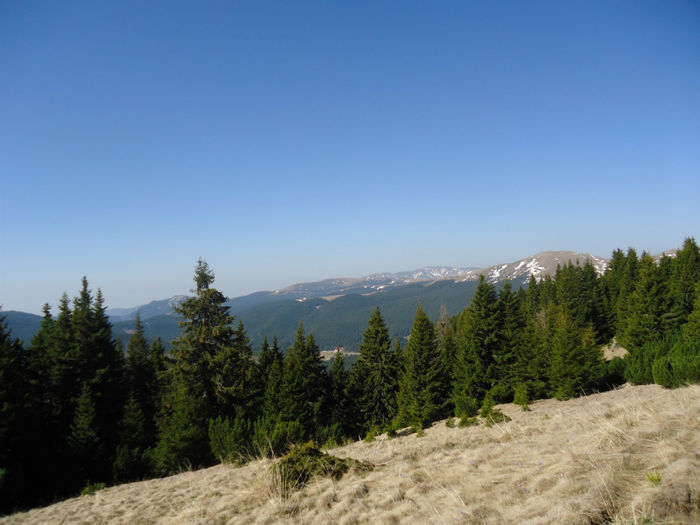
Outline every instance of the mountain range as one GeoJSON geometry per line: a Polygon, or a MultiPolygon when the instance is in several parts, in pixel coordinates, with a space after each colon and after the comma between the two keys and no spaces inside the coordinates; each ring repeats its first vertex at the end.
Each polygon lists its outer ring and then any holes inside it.
{"type": "MultiPolygon", "coordinates": [[[[255,350],[259,348],[263,338],[277,335],[282,349],[292,344],[298,322],[303,321],[306,333],[312,333],[319,347],[324,350],[342,346],[351,351],[358,348],[371,311],[379,305],[393,337],[406,338],[419,301],[431,319],[437,319],[442,305],[453,315],[469,305],[481,274],[498,288],[508,279],[515,288],[527,283],[531,276],[540,279],[555,273],[558,265],[591,262],[599,273],[603,274],[609,260],[593,255],[567,251],[547,251],[516,261],[479,269],[435,266],[400,273],[378,273],[359,278],[339,278],[292,285],[278,290],[262,291],[231,299],[227,302],[232,314],[243,322],[255,350]]],[[[120,337],[125,345],[133,330],[133,320],[138,310],[144,324],[147,338],[160,336],[167,345],[180,334],[173,307],[183,301],[187,296],[179,295],[131,308],[116,308],[106,310],[113,324],[114,337],[120,337]]],[[[39,328],[42,317],[22,312],[8,311],[3,314],[14,335],[28,343],[39,328]]]]}

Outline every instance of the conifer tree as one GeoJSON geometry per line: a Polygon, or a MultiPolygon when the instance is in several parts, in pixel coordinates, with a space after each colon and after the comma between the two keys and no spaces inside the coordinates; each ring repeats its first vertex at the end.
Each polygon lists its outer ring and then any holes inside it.
{"type": "Polygon", "coordinates": [[[454,373],[454,384],[453,397],[456,410],[460,416],[474,411],[475,400],[482,400],[488,391],[495,383],[495,366],[494,355],[497,351],[498,342],[499,311],[494,287],[481,276],[471,304],[462,317],[458,330],[458,345],[454,373]]]}
{"type": "Polygon", "coordinates": [[[595,341],[595,334],[590,326],[583,329],[579,328],[565,307],[561,306],[557,315],[555,329],[552,341],[550,372],[550,387],[555,397],[559,399],[566,399],[595,387],[603,375],[602,362],[602,353],[595,341]]]}
{"type": "Polygon", "coordinates": [[[294,345],[286,353],[281,387],[280,412],[280,420],[286,422],[298,422],[303,439],[313,438],[317,429],[325,425],[324,416],[324,401],[327,378],[325,370],[321,362],[320,353],[311,335],[305,336],[301,321],[297,329],[294,345]]]}
{"type": "Polygon", "coordinates": [[[28,408],[25,396],[28,385],[28,369],[25,352],[20,340],[13,337],[4,317],[0,317],[0,467],[4,472],[4,482],[0,487],[0,512],[9,510],[17,503],[16,499],[22,495],[21,490],[27,480],[23,475],[24,466],[23,461],[27,456],[24,448],[25,430],[24,425],[28,422],[25,415],[28,408]]]}
{"type": "Polygon", "coordinates": [[[150,474],[151,468],[148,448],[151,446],[147,429],[148,422],[138,402],[132,392],[124,408],[124,414],[119,426],[119,437],[112,469],[114,483],[122,483],[146,478],[150,474]]]}
{"type": "Polygon", "coordinates": [[[624,318],[619,319],[621,326],[619,333],[619,341],[627,348],[639,348],[649,341],[660,339],[663,335],[663,327],[662,318],[664,311],[666,293],[665,284],[661,278],[659,268],[648,254],[644,253],[638,264],[638,279],[626,302],[624,318]]]}
{"type": "Polygon", "coordinates": [[[70,428],[70,434],[68,439],[75,461],[73,465],[76,475],[76,479],[81,485],[99,479],[105,481],[102,477],[103,473],[104,446],[97,429],[97,423],[96,410],[91,391],[87,383],[83,383],[81,393],[77,401],[73,421],[70,428]]]}
{"type": "Polygon", "coordinates": [[[275,420],[279,414],[281,390],[283,373],[284,357],[279,347],[277,338],[275,335],[272,346],[267,345],[265,339],[259,362],[259,372],[261,376],[265,381],[265,386],[262,407],[262,418],[270,421],[275,420]]]}
{"type": "Polygon", "coordinates": [[[360,346],[360,354],[351,372],[351,376],[349,380],[351,395],[359,411],[361,424],[354,427],[353,431],[357,431],[361,428],[366,431],[371,427],[382,428],[391,422],[396,415],[397,405],[396,396],[398,388],[398,374],[396,358],[390,347],[391,343],[386,325],[378,306],[371,315],[360,346]]]}
{"type": "Polygon", "coordinates": [[[454,412],[454,406],[452,397],[453,375],[453,371],[456,358],[456,345],[455,328],[454,324],[448,315],[446,306],[443,304],[441,307],[440,317],[435,326],[435,338],[441,364],[440,371],[438,379],[440,384],[439,390],[439,394],[441,406],[440,413],[441,416],[447,416],[454,412]]]}
{"type": "Polygon", "coordinates": [[[499,340],[495,346],[493,355],[496,384],[491,390],[494,401],[499,402],[511,401],[515,386],[515,367],[522,340],[522,333],[525,323],[518,295],[512,291],[511,283],[506,280],[498,298],[498,310],[499,330],[498,334],[499,340]]]}
{"type": "Polygon", "coordinates": [[[693,308],[696,284],[700,281],[700,251],[693,238],[686,238],[682,248],[677,252],[676,257],[672,260],[673,266],[668,281],[668,286],[670,303],[668,309],[671,320],[669,329],[672,330],[685,323],[693,308]]]}
{"type": "Polygon", "coordinates": [[[329,372],[329,390],[328,394],[329,408],[329,422],[332,429],[336,429],[334,433],[332,430],[328,439],[337,442],[341,435],[346,435],[350,433],[348,426],[350,415],[350,410],[348,394],[348,383],[349,373],[345,367],[345,359],[342,351],[338,351],[334,357],[329,372]]]}
{"type": "Polygon", "coordinates": [[[440,412],[440,385],[438,376],[440,372],[441,362],[435,341],[433,325],[419,304],[413,323],[408,343],[403,354],[403,372],[399,385],[397,422],[401,425],[409,425],[426,426],[433,422],[440,412]]]}
{"type": "Polygon", "coordinates": [[[246,364],[249,359],[244,343],[236,348],[236,333],[232,326],[233,318],[229,313],[225,296],[213,287],[214,275],[205,261],[200,258],[195,269],[193,295],[174,308],[181,317],[180,324],[181,336],[173,342],[174,365],[171,371],[171,385],[159,420],[159,441],[156,453],[158,465],[161,472],[170,472],[176,470],[185,462],[194,465],[206,465],[213,461],[208,435],[209,420],[220,416],[221,404],[228,402],[244,403],[239,399],[240,388],[250,376],[247,365],[238,370],[237,364],[246,364]]]}
{"type": "Polygon", "coordinates": [[[217,414],[228,416],[233,418],[240,417],[245,420],[254,420],[257,415],[256,411],[259,392],[259,386],[252,357],[252,350],[243,324],[240,320],[237,327],[233,333],[230,346],[222,346],[212,358],[212,368],[216,399],[218,405],[217,414]]]}

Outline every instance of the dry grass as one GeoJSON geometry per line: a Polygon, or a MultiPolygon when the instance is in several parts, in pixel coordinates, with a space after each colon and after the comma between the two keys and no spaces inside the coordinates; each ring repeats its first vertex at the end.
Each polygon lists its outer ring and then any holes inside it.
{"type": "Polygon", "coordinates": [[[443,421],[426,430],[425,437],[379,438],[370,443],[359,442],[332,450],[332,454],[375,463],[373,472],[347,474],[339,480],[320,478],[290,495],[284,493],[271,460],[256,461],[239,469],[224,465],[162,479],[118,486],[43,508],[1,519],[2,524],[33,523],[236,523],[332,523],[336,525],[359,523],[570,524],[677,524],[700,523],[700,385],[669,391],[655,385],[632,387],[563,402],[548,400],[533,403],[528,413],[513,405],[498,406],[512,421],[490,427],[447,428],[443,421]],[[656,486],[646,475],[661,476],[656,486]]]}

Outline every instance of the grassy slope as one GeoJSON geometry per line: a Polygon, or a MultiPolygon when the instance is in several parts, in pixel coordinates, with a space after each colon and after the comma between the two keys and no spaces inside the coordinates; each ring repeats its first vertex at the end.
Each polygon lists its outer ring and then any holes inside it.
{"type": "Polygon", "coordinates": [[[371,443],[358,442],[330,451],[336,455],[371,461],[377,466],[373,472],[346,474],[341,480],[319,479],[286,499],[275,489],[275,476],[269,460],[255,461],[239,469],[223,465],[171,477],[120,486],[0,520],[4,523],[313,523],[564,523],[700,523],[700,385],[671,391],[652,385],[635,387],[627,386],[615,391],[562,402],[547,400],[534,403],[528,413],[513,405],[499,406],[513,421],[492,427],[447,428],[444,422],[437,423],[421,438],[412,435],[390,440],[380,438],[371,443]],[[647,472],[658,472],[662,480],[656,487],[645,477],[647,472]]]}

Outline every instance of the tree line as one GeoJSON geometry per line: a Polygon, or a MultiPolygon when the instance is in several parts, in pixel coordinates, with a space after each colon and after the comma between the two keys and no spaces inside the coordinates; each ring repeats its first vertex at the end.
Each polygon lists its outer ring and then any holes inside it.
{"type": "Polygon", "coordinates": [[[533,400],[550,396],[561,399],[616,386],[626,380],[636,384],[654,382],[670,387],[700,381],[700,254],[694,239],[687,239],[676,255],[655,261],[648,253],[616,250],[603,276],[590,263],[561,265],[555,274],[516,290],[507,282],[499,288],[481,278],[469,307],[451,317],[444,308],[434,324],[419,305],[407,341],[392,340],[379,307],[371,313],[356,363],[349,370],[341,352],[325,367],[313,337],[299,323],[294,344],[283,352],[275,338],[264,340],[256,359],[242,322],[235,322],[205,260],[195,266],[193,295],[176,308],[182,332],[167,355],[159,338],[149,343],[138,315],[126,349],[113,336],[100,290],[94,298],[84,277],[79,295],[71,302],[64,293],[55,318],[46,304],[41,328],[25,349],[0,320],[0,512],[6,512],[72,496],[97,483],[119,483],[166,475],[223,461],[241,463],[253,457],[282,454],[291,444],[313,440],[327,446],[408,427],[419,430],[442,418],[456,416],[467,422],[480,411],[484,416],[495,403],[514,402],[525,406],[533,400]],[[630,352],[624,359],[604,360],[602,347],[614,339],[630,352]]]}

